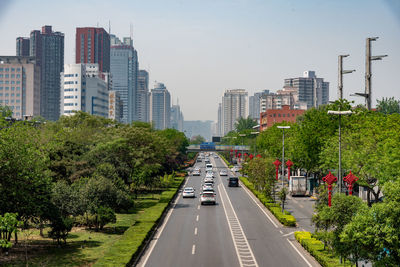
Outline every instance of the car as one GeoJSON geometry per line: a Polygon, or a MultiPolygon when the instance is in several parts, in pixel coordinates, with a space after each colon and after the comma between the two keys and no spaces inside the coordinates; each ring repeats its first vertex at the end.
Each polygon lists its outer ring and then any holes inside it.
{"type": "Polygon", "coordinates": [[[192,176],[200,176],[200,172],[195,170],[192,172],[192,176]]]}
{"type": "Polygon", "coordinates": [[[215,205],[216,203],[216,194],[213,192],[203,192],[201,195],[201,200],[200,198],[201,205],[207,204],[211,204],[215,205]]]}
{"type": "Polygon", "coordinates": [[[197,171],[201,172],[201,169],[199,167],[195,167],[194,170],[197,171]]]}
{"type": "Polygon", "coordinates": [[[202,159],[201,158],[197,158],[196,162],[202,162],[202,159]]]}
{"type": "Polygon", "coordinates": [[[213,172],[207,172],[205,178],[214,178],[214,176],[213,172]]]}
{"type": "Polygon", "coordinates": [[[202,190],[203,192],[208,191],[213,191],[214,193],[214,188],[212,183],[207,182],[207,183],[204,184],[202,188],[202,190]]]}
{"type": "Polygon", "coordinates": [[[214,158],[219,158],[218,155],[214,155],[214,158]]]}
{"type": "Polygon", "coordinates": [[[211,177],[206,177],[204,180],[205,183],[214,183],[214,179],[211,177]]]}
{"type": "Polygon", "coordinates": [[[238,172],[239,171],[239,167],[238,166],[234,166],[231,170],[233,172],[238,172]]]}
{"type": "Polygon", "coordinates": [[[219,173],[220,176],[227,176],[228,174],[226,170],[221,170],[219,173]]]}
{"type": "Polygon", "coordinates": [[[195,196],[195,189],[192,187],[185,187],[183,191],[182,196],[184,198],[194,198],[195,196]]]}
{"type": "Polygon", "coordinates": [[[238,177],[230,177],[226,180],[228,180],[228,187],[238,187],[239,185],[239,181],[238,177]]]}
{"type": "Polygon", "coordinates": [[[206,163],[206,171],[212,171],[213,169],[213,165],[208,163],[207,165],[206,163]]]}

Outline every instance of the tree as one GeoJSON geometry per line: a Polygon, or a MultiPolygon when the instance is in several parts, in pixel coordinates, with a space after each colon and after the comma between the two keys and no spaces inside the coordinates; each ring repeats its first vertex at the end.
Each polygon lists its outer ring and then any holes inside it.
{"type": "Polygon", "coordinates": [[[268,161],[272,160],[268,158],[267,159],[263,158],[254,158],[249,161],[246,167],[246,171],[248,175],[249,181],[254,184],[255,188],[266,195],[266,197],[271,198],[271,194],[275,184],[274,171],[273,165],[268,161]]]}
{"type": "Polygon", "coordinates": [[[190,144],[200,144],[206,141],[205,138],[200,135],[195,135],[197,136],[193,136],[190,141],[190,144]]]}
{"type": "Polygon", "coordinates": [[[4,216],[0,216],[0,248],[2,248],[2,250],[7,252],[12,246],[11,240],[12,234],[17,232],[19,227],[22,225],[22,222],[17,219],[18,215],[17,213],[5,213],[4,216]]]}
{"type": "Polygon", "coordinates": [[[377,100],[378,104],[377,105],[377,111],[387,115],[390,114],[399,113],[400,115],[400,100],[395,100],[394,97],[390,97],[392,98],[382,98],[382,100],[377,100]]]}
{"type": "Polygon", "coordinates": [[[254,120],[249,116],[246,118],[239,118],[235,124],[235,128],[236,132],[241,132],[248,129],[253,129],[253,127],[257,125],[256,121],[254,120]]]}

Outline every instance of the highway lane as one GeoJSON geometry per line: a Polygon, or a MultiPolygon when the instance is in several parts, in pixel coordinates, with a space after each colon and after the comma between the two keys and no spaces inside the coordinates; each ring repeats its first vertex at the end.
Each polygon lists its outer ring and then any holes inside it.
{"type": "Polygon", "coordinates": [[[197,176],[189,176],[186,186],[192,186],[196,188],[197,199],[184,199],[180,196],[158,239],[152,241],[147,252],[137,266],[263,266],[319,266],[308,257],[301,256],[289,241],[294,238],[286,233],[294,230],[279,226],[275,227],[242,187],[234,188],[227,187],[226,177],[221,178],[218,173],[221,168],[226,168],[222,160],[211,158],[214,167],[215,177],[215,188],[217,195],[217,206],[200,206],[199,197],[202,181],[205,175],[204,162],[195,164],[202,167],[201,177],[197,176]]]}

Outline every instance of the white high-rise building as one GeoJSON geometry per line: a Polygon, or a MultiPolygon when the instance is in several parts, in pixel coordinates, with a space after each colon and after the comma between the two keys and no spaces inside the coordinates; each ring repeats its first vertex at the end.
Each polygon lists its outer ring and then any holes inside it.
{"type": "Polygon", "coordinates": [[[108,118],[108,100],[109,96],[108,89],[108,74],[99,72],[98,63],[94,64],[64,64],[64,73],[61,73],[61,88],[60,111],[61,115],[71,115],[78,111],[83,111],[93,115],[96,115],[108,118]]]}
{"type": "Polygon", "coordinates": [[[150,101],[151,121],[155,129],[163,129],[170,128],[170,124],[171,114],[170,116],[171,108],[171,99],[170,94],[166,88],[163,83],[156,83],[155,87],[151,91],[150,101]]]}
{"type": "Polygon", "coordinates": [[[149,100],[150,95],[149,90],[149,73],[145,70],[139,70],[138,81],[138,88],[136,102],[136,107],[137,111],[136,112],[138,121],[148,122],[150,121],[149,112],[149,104],[150,98],[149,100]]]}
{"type": "Polygon", "coordinates": [[[222,123],[221,127],[223,131],[222,136],[226,135],[226,134],[235,129],[235,125],[240,118],[248,118],[248,93],[243,89],[233,89],[231,90],[226,90],[222,99],[222,105],[221,109],[222,123]]]}
{"type": "Polygon", "coordinates": [[[269,94],[269,90],[263,90],[262,92],[258,92],[253,95],[254,96],[249,96],[249,115],[250,117],[258,122],[259,122],[260,118],[261,108],[261,100],[263,95],[265,94],[269,94]]]}

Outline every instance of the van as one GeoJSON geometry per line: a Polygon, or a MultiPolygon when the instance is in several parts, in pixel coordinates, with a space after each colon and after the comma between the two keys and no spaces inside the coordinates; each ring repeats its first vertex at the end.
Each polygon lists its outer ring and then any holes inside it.
{"type": "Polygon", "coordinates": [[[228,180],[228,187],[238,187],[239,185],[238,177],[229,177],[228,180]]]}

